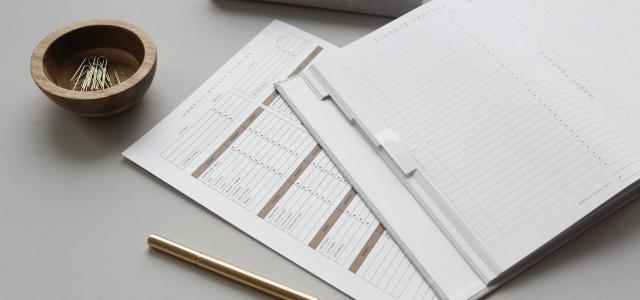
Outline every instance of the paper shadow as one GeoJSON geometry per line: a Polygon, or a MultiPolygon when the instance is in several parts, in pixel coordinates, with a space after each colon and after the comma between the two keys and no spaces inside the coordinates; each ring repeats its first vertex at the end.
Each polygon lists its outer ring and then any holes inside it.
{"type": "Polygon", "coordinates": [[[252,16],[260,16],[291,21],[302,20],[308,22],[326,24],[337,27],[341,27],[345,26],[352,27],[361,27],[365,29],[377,28],[393,20],[393,18],[333,10],[328,9],[276,3],[250,0],[211,0],[211,3],[227,14],[235,15],[252,16]]]}
{"type": "Polygon", "coordinates": [[[610,249],[618,249],[631,242],[630,239],[640,231],[640,218],[636,217],[640,214],[640,200],[634,200],[619,209],[615,212],[608,216],[601,222],[587,229],[577,237],[561,247],[553,253],[543,259],[494,292],[499,294],[501,290],[517,289],[532,282],[544,282],[543,278],[549,276],[550,273],[563,274],[562,270],[575,269],[577,265],[587,264],[594,259],[602,260],[603,253],[608,253],[610,249]]]}

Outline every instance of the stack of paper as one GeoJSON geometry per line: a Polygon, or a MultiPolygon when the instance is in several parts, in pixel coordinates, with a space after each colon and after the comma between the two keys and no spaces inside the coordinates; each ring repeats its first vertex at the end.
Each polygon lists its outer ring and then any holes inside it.
{"type": "Polygon", "coordinates": [[[625,203],[639,197],[640,173],[640,90],[635,88],[640,71],[637,10],[624,9],[626,0],[609,3],[558,3],[548,0],[524,0],[516,3],[484,0],[436,0],[418,8],[340,50],[330,44],[280,22],[273,22],[171,113],[123,154],[128,158],[263,243],[353,297],[364,299],[467,299],[481,297],[625,203]]]}
{"type": "Polygon", "coordinates": [[[164,119],[125,152],[125,156],[164,181],[279,253],[351,296],[361,299],[431,299],[437,296],[375,216],[275,91],[273,84],[298,73],[314,61],[337,49],[334,46],[302,31],[280,22],[274,21],[164,119]]]}
{"type": "Polygon", "coordinates": [[[430,2],[335,53],[291,80],[278,84],[278,89],[367,203],[380,212],[380,216],[417,261],[417,265],[446,297],[460,299],[481,295],[504,282],[605,216],[638,196],[640,181],[640,108],[635,80],[640,74],[640,63],[634,53],[640,49],[640,39],[633,29],[638,27],[637,10],[625,10],[624,2],[555,5],[538,1],[449,1],[430,2]],[[455,247],[456,252],[433,246],[447,243],[455,247]],[[620,9],[604,10],[612,5],[620,9]]]}

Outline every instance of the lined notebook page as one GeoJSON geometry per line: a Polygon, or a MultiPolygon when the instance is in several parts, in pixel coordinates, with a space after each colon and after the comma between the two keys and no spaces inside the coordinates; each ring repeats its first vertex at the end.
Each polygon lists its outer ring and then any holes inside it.
{"type": "Polygon", "coordinates": [[[350,54],[358,53],[351,64],[339,66],[343,90],[337,90],[348,106],[359,100],[374,111],[386,126],[394,131],[420,165],[419,171],[437,191],[447,209],[499,265],[507,267],[537,248],[638,178],[640,171],[640,154],[636,143],[621,132],[629,128],[637,128],[637,117],[614,100],[603,98],[583,76],[572,69],[538,36],[498,3],[487,1],[461,4],[453,9],[438,1],[422,8],[405,22],[369,37],[370,43],[350,47],[350,54]]]}

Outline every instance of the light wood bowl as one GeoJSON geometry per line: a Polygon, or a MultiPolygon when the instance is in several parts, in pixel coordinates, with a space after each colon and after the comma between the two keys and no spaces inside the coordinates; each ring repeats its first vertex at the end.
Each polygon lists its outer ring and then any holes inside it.
{"type": "Polygon", "coordinates": [[[113,20],[89,20],[68,25],[51,33],[40,42],[33,52],[30,63],[31,74],[34,81],[41,91],[50,99],[63,108],[79,115],[90,117],[100,117],[112,115],[125,110],[137,103],[150,86],[155,73],[157,62],[157,54],[154,42],[147,34],[137,27],[125,22],[113,20]],[[70,80],[84,58],[91,56],[107,56],[119,75],[120,83],[106,89],[95,91],[85,91],[73,90],[73,84],[70,80]]]}

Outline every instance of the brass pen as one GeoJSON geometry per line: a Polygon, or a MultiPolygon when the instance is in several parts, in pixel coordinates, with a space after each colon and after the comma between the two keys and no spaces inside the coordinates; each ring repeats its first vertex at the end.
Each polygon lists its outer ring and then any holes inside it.
{"type": "Polygon", "coordinates": [[[189,262],[214,272],[228,278],[254,288],[268,294],[281,299],[294,300],[318,300],[316,298],[271,280],[265,278],[245,270],[184,246],[159,236],[152,234],[147,239],[148,245],[152,248],[189,262]]]}

